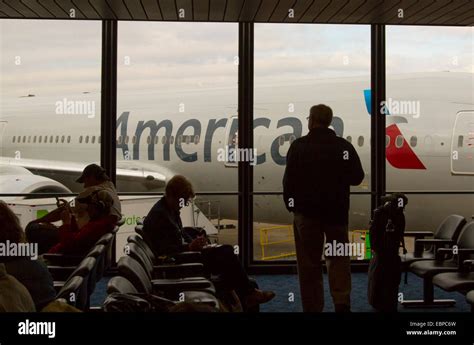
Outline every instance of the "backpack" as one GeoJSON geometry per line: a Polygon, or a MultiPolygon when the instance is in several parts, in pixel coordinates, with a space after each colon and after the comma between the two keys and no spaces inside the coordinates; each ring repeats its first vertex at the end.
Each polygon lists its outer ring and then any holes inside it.
{"type": "Polygon", "coordinates": [[[405,223],[404,208],[408,201],[406,197],[402,194],[397,193],[383,199],[385,203],[381,206],[374,210],[373,217],[369,226],[371,248],[373,255],[369,265],[368,278],[368,298],[369,302],[377,311],[392,312],[397,310],[398,300],[398,289],[401,279],[401,260],[399,254],[400,246],[406,254],[404,239],[405,223]]]}
{"type": "MultiPolygon", "coordinates": [[[[386,201],[386,203],[374,210],[373,217],[370,223],[369,229],[371,249],[377,254],[384,257],[397,256],[399,255],[399,248],[402,247],[405,254],[406,252],[404,240],[405,225],[404,206],[398,207],[399,203],[398,198],[386,201]]],[[[407,205],[405,201],[402,201],[403,205],[407,205]]]]}

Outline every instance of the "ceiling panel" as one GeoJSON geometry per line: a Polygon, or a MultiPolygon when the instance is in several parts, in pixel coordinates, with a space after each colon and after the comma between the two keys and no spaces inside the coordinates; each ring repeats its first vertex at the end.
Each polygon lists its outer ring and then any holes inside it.
{"type": "Polygon", "coordinates": [[[29,18],[39,18],[40,16],[36,13],[34,12],[18,0],[4,0],[5,4],[9,6],[17,12],[21,14],[21,16],[29,18]]]}
{"type": "Polygon", "coordinates": [[[247,0],[244,4],[240,17],[240,21],[253,21],[262,3],[262,0],[257,0],[251,1],[247,0]]]}
{"type": "Polygon", "coordinates": [[[292,6],[293,12],[293,17],[287,16],[289,17],[285,18],[284,22],[298,22],[300,19],[315,1],[316,0],[299,0],[295,2],[296,3],[292,6]]]}
{"type": "Polygon", "coordinates": [[[317,0],[312,3],[312,4],[306,11],[299,20],[301,22],[310,23],[330,4],[331,0],[317,0]]]}
{"type": "Polygon", "coordinates": [[[174,21],[178,20],[178,16],[177,11],[174,0],[159,0],[159,5],[161,9],[162,15],[164,20],[170,20],[174,21]]]}
{"type": "Polygon", "coordinates": [[[46,8],[41,5],[38,1],[34,0],[22,0],[23,4],[27,7],[31,9],[31,10],[42,18],[56,18],[55,14],[50,11],[46,6],[46,8]]]}
{"type": "Polygon", "coordinates": [[[226,7],[224,18],[224,22],[225,21],[235,22],[238,21],[244,4],[244,0],[235,0],[231,1],[228,1],[226,7]]]}
{"type": "Polygon", "coordinates": [[[89,2],[88,0],[75,0],[73,1],[80,10],[85,16],[88,19],[101,19],[101,18],[98,13],[92,6],[89,2]]]}
{"type": "Polygon", "coordinates": [[[409,25],[467,25],[472,26],[474,13],[474,0],[0,0],[0,17],[38,19],[70,19],[70,9],[76,10],[75,19],[87,19],[98,20],[102,19],[168,21],[200,21],[227,22],[250,21],[262,23],[268,22],[279,23],[321,23],[409,25]],[[399,10],[403,10],[403,17],[399,17],[399,10]]]}
{"type": "Polygon", "coordinates": [[[194,17],[192,0],[176,0],[176,8],[178,20],[185,21],[190,21],[194,20],[194,17]]]}
{"type": "MultiPolygon", "coordinates": [[[[142,4],[141,1],[131,0],[123,0],[123,3],[130,14],[132,19],[135,20],[146,20],[148,19],[142,4]]],[[[122,1],[116,1],[119,3],[122,1]]]]}
{"type": "Polygon", "coordinates": [[[72,19],[70,18],[79,19],[86,19],[86,18],[79,8],[74,4],[73,4],[71,0],[65,0],[63,1],[56,1],[57,5],[62,8],[65,13],[63,17],[60,18],[65,19],[72,19]]]}
{"type": "Polygon", "coordinates": [[[210,11],[209,20],[212,21],[223,21],[227,0],[210,0],[210,11]]]}
{"type": "Polygon", "coordinates": [[[194,3],[194,10],[193,8],[194,16],[194,20],[199,21],[208,21],[209,19],[209,9],[210,1],[208,0],[195,0],[194,3]]]}

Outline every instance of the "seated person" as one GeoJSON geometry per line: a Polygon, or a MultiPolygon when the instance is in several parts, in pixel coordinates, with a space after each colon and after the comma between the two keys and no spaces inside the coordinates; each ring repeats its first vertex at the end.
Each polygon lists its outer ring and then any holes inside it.
{"type": "MultiPolygon", "coordinates": [[[[121,219],[121,205],[115,187],[106,174],[103,168],[95,164],[90,164],[83,170],[82,175],[75,181],[79,183],[83,183],[84,191],[79,194],[75,200],[74,205],[71,209],[74,214],[79,229],[83,227],[89,220],[87,209],[87,205],[82,204],[79,200],[90,194],[92,191],[101,190],[106,190],[113,197],[113,203],[110,209],[110,215],[115,216],[117,221],[121,219]]],[[[48,251],[55,243],[59,242],[59,238],[58,227],[51,223],[53,223],[61,220],[62,206],[58,202],[58,208],[50,212],[43,217],[30,222],[26,228],[27,237],[29,241],[38,243],[39,247],[39,253],[41,254],[48,251]]]]}
{"type": "Polygon", "coordinates": [[[27,289],[13,276],[8,274],[4,264],[0,262],[0,312],[35,312],[35,306],[33,301],[27,289]]]}
{"type": "Polygon", "coordinates": [[[61,218],[63,225],[59,227],[58,233],[59,235],[59,242],[48,251],[50,253],[60,253],[74,255],[85,255],[103,235],[112,231],[116,225],[117,217],[109,213],[113,203],[113,199],[109,192],[102,190],[97,190],[77,200],[87,205],[87,212],[90,219],[88,223],[79,229],[76,219],[72,211],[67,204],[63,208],[61,218]]]}
{"type": "MultiPolygon", "coordinates": [[[[33,300],[36,310],[40,311],[42,308],[55,299],[56,293],[52,276],[44,262],[37,258],[28,256],[0,256],[0,263],[3,263],[6,271],[10,275],[14,277],[27,289],[33,300]]],[[[10,244],[8,245],[25,243],[25,235],[17,217],[4,201],[0,201],[0,243],[10,244]]],[[[37,253],[25,253],[24,254],[37,255],[37,253]]],[[[3,293],[0,289],[0,295],[3,293]]]]}
{"type": "Polygon", "coordinates": [[[183,227],[180,217],[180,210],[183,206],[188,204],[189,200],[195,196],[191,183],[184,177],[176,174],[166,185],[165,195],[154,205],[144,220],[143,230],[145,239],[157,256],[168,256],[185,251],[201,251],[205,268],[209,273],[220,275],[226,285],[236,292],[244,306],[249,308],[269,301],[276,295],[272,292],[258,290],[251,286],[249,279],[231,245],[214,246],[207,246],[207,239],[203,237],[198,237],[192,240],[184,235],[182,231],[183,227]]]}

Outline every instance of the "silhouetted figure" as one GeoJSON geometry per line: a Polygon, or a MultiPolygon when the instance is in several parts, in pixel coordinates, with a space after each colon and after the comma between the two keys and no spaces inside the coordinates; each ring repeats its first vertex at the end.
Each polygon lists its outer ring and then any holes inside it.
{"type": "MultiPolygon", "coordinates": [[[[109,210],[109,214],[114,217],[116,222],[121,219],[121,205],[115,187],[106,173],[104,169],[96,164],[91,164],[85,167],[81,175],[75,182],[83,184],[84,189],[76,198],[73,206],[69,207],[74,216],[78,230],[89,222],[89,215],[87,211],[87,205],[78,201],[94,191],[101,190],[105,190],[112,196],[113,202],[109,210]]],[[[25,230],[29,241],[38,243],[39,247],[40,254],[50,251],[51,247],[60,241],[60,236],[58,227],[53,223],[61,220],[61,215],[67,203],[63,200],[59,200],[63,203],[58,204],[58,208],[50,212],[44,216],[33,221],[28,224],[25,230]]]]}
{"type": "MultiPolygon", "coordinates": [[[[6,255],[0,254],[0,263],[3,263],[7,273],[17,279],[28,291],[35,305],[37,311],[40,311],[42,308],[55,299],[56,293],[52,276],[44,262],[32,251],[28,251],[18,250],[15,255],[10,254],[6,255]]],[[[7,247],[14,245],[18,248],[22,245],[28,245],[32,249],[31,244],[26,243],[26,238],[18,218],[4,201],[0,201],[0,245],[7,247]]],[[[0,296],[4,293],[0,288],[0,296]]]]}
{"type": "MultiPolygon", "coordinates": [[[[348,243],[348,216],[350,193],[350,185],[359,185],[365,176],[360,160],[353,146],[343,138],[337,137],[334,131],[329,128],[333,116],[331,108],[322,104],[311,107],[308,126],[309,134],[295,140],[288,150],[286,168],[283,180],[284,199],[287,209],[294,214],[294,229],[299,279],[304,312],[322,312],[324,305],[324,297],[322,267],[321,259],[324,247],[324,240],[331,245],[348,243]]],[[[345,253],[326,257],[330,289],[336,312],[350,311],[351,274],[350,269],[350,256],[345,253]]]]}
{"type": "Polygon", "coordinates": [[[171,257],[175,254],[185,251],[197,251],[201,252],[205,269],[210,273],[220,275],[225,285],[231,290],[235,290],[243,305],[248,309],[262,303],[266,303],[274,297],[273,292],[259,290],[254,288],[234,251],[233,247],[229,245],[209,246],[206,236],[199,236],[193,239],[183,231],[183,227],[180,216],[180,209],[186,205],[195,196],[191,183],[184,177],[176,174],[167,184],[165,194],[152,208],[145,219],[143,229],[145,240],[157,256],[167,256],[171,257]]]}

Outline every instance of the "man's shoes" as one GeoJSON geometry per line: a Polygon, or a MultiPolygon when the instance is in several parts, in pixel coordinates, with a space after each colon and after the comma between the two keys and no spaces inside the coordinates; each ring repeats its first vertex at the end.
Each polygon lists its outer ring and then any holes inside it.
{"type": "Polygon", "coordinates": [[[342,304],[335,304],[335,312],[338,313],[347,313],[351,312],[350,307],[350,305],[342,304]]]}
{"type": "Polygon", "coordinates": [[[260,304],[266,303],[273,299],[275,297],[275,293],[271,291],[264,291],[256,289],[255,289],[244,298],[244,302],[246,309],[249,309],[254,307],[260,304]]]}

